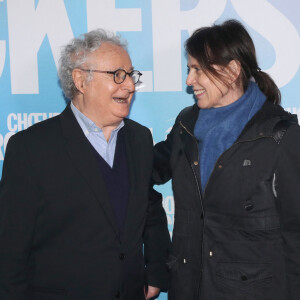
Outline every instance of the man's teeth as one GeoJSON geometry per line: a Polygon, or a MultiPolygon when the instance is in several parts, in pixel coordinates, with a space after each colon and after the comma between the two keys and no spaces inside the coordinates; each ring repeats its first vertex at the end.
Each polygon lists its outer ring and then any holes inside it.
{"type": "Polygon", "coordinates": [[[126,99],[122,98],[114,98],[115,101],[119,103],[125,103],[126,101],[126,99]]]}
{"type": "Polygon", "coordinates": [[[199,90],[195,90],[194,93],[196,95],[202,94],[205,90],[203,89],[199,90]]]}

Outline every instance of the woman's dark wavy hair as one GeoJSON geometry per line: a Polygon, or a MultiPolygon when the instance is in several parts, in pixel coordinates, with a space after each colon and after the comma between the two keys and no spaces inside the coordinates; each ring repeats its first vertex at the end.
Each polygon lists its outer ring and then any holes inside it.
{"type": "Polygon", "coordinates": [[[244,92],[247,88],[251,77],[253,77],[257,83],[260,89],[266,96],[268,101],[279,105],[281,101],[281,95],[279,89],[271,77],[266,73],[260,70],[257,61],[255,47],[253,42],[249,34],[243,25],[237,21],[232,19],[226,21],[220,25],[214,25],[210,27],[205,27],[197,29],[185,43],[185,48],[188,54],[196,59],[204,73],[211,75],[226,85],[226,79],[214,69],[213,65],[218,65],[222,67],[226,67],[230,61],[235,60],[239,62],[241,66],[241,71],[237,83],[242,85],[244,92]]]}

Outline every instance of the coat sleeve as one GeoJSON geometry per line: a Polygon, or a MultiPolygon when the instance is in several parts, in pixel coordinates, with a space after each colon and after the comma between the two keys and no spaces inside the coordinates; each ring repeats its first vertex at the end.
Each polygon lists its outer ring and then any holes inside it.
{"type": "Polygon", "coordinates": [[[165,210],[162,205],[162,195],[151,188],[149,195],[149,202],[146,219],[146,224],[143,237],[144,241],[144,250],[147,278],[147,284],[151,286],[158,287],[163,291],[167,291],[168,287],[169,276],[166,264],[171,243],[170,238],[165,210]]]}
{"type": "Polygon", "coordinates": [[[294,300],[299,299],[300,291],[300,126],[291,126],[287,131],[280,145],[281,148],[279,160],[279,166],[276,172],[276,179],[275,183],[280,214],[283,245],[285,259],[286,293],[285,299],[294,300]]]}
{"type": "Polygon", "coordinates": [[[25,144],[21,141],[24,136],[22,133],[11,137],[8,143],[6,151],[0,188],[0,300],[15,300],[24,299],[24,294],[27,287],[27,279],[28,261],[38,207],[37,206],[37,191],[36,186],[30,172],[30,164],[27,158],[25,144]]]}

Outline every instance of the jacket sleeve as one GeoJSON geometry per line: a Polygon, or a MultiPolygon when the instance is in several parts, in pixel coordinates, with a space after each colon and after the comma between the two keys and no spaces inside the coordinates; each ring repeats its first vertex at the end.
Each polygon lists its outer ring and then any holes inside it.
{"type": "Polygon", "coordinates": [[[299,299],[300,291],[300,127],[298,126],[291,126],[287,131],[281,142],[281,148],[279,160],[279,166],[276,172],[276,179],[275,184],[280,214],[281,224],[281,230],[283,243],[283,247],[285,259],[286,293],[285,299],[294,300],[299,299]]]}
{"type": "Polygon", "coordinates": [[[27,286],[27,280],[28,260],[30,252],[30,247],[32,239],[37,212],[37,190],[33,178],[31,177],[30,166],[26,154],[26,149],[25,145],[22,141],[23,134],[18,134],[10,138],[7,146],[3,168],[2,179],[0,185],[0,300],[15,300],[24,299],[27,286]]]}
{"type": "Polygon", "coordinates": [[[166,264],[171,243],[170,238],[165,210],[162,205],[162,195],[151,188],[149,195],[149,203],[146,218],[146,224],[143,237],[144,241],[144,250],[147,278],[147,284],[151,286],[157,287],[164,291],[167,291],[168,287],[169,276],[166,264]]]}

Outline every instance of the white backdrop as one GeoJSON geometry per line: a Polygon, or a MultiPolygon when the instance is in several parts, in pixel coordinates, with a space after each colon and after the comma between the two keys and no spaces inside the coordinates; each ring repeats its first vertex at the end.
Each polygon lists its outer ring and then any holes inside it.
{"type": "MultiPolygon", "coordinates": [[[[115,31],[128,40],[130,53],[134,67],[142,72],[143,88],[136,93],[130,115],[131,118],[151,128],[155,142],[162,140],[170,130],[177,115],[182,108],[194,103],[193,96],[186,92],[185,78],[187,74],[183,43],[195,28],[211,25],[215,22],[219,23],[229,18],[239,19],[246,27],[255,41],[260,67],[271,74],[280,88],[283,96],[282,106],[300,117],[300,19],[300,0],[142,0],[0,0],[0,173],[2,168],[7,141],[13,134],[37,122],[44,120],[60,113],[66,105],[58,84],[57,73],[57,64],[61,47],[73,37],[99,27],[115,31]]],[[[173,227],[174,205],[170,184],[157,188],[164,194],[164,205],[167,212],[170,232],[173,227]]],[[[159,299],[166,299],[166,295],[162,294],[159,299]]]]}

